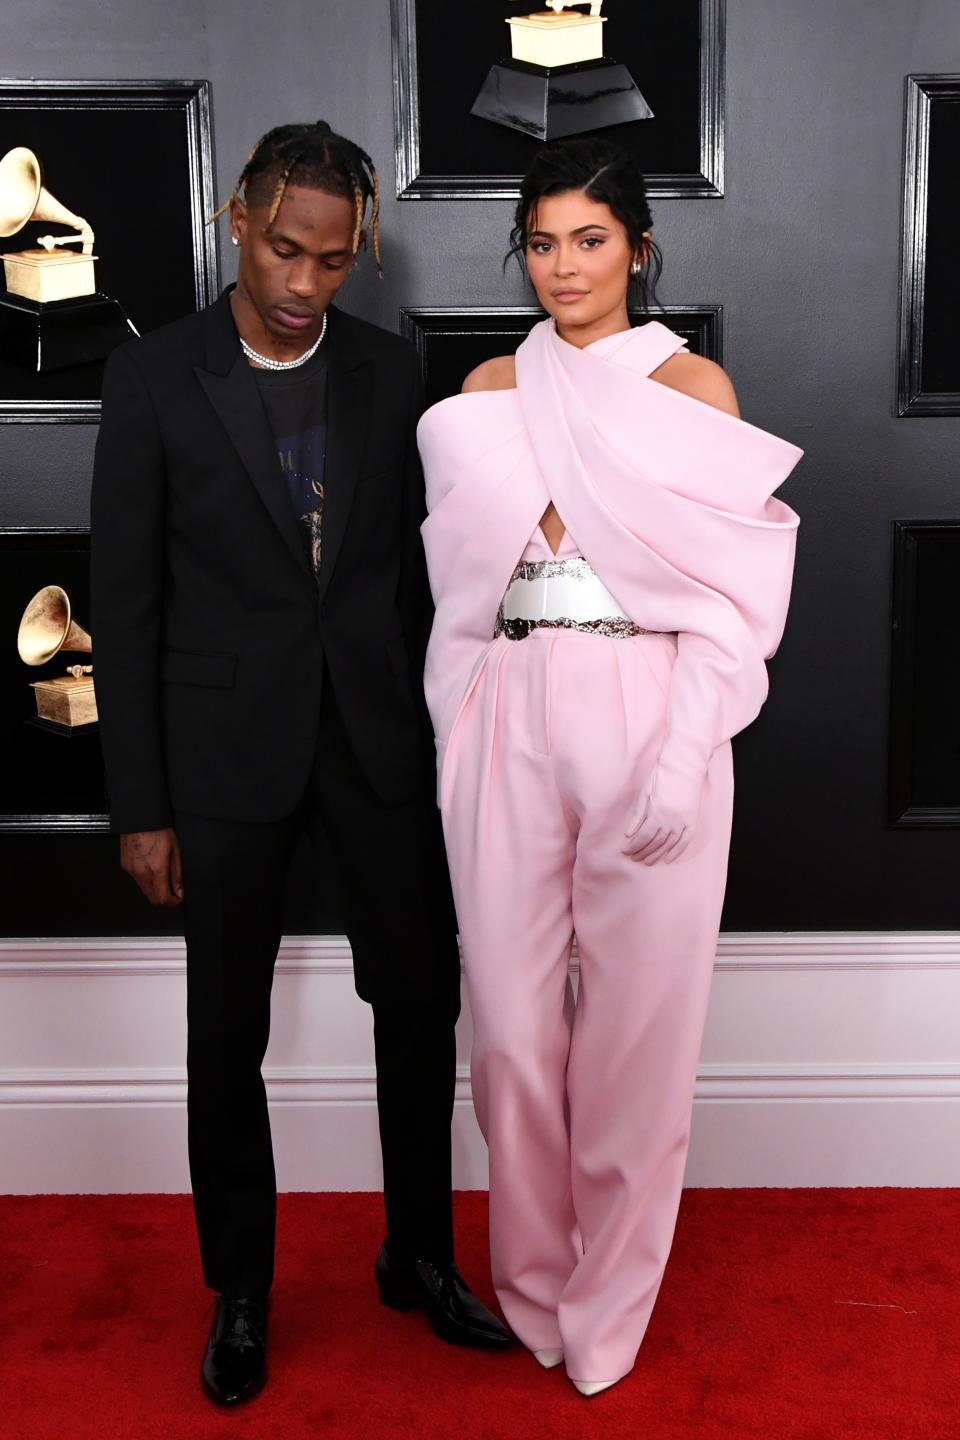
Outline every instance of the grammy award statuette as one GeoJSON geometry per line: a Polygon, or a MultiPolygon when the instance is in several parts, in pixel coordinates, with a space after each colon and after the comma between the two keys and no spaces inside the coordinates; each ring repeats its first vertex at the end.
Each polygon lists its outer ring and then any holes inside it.
{"type": "Polygon", "coordinates": [[[33,151],[19,145],[0,158],[0,237],[16,235],[29,221],[42,221],[70,227],[74,235],[40,235],[36,247],[2,255],[7,293],[0,295],[0,341],[6,359],[40,373],[103,359],[116,345],[139,334],[117,301],[97,292],[95,278],[94,232],[87,219],[72,212],[43,186],[40,163],[33,151]],[[79,245],[79,252],[65,247],[79,245]]]}
{"type": "Polygon", "coordinates": [[[653,113],[626,66],[604,56],[604,31],[607,17],[601,14],[603,0],[584,0],[584,5],[575,9],[565,0],[547,0],[548,10],[507,18],[511,41],[511,56],[492,66],[470,113],[544,141],[653,117],[653,113]]]}
{"type": "MultiPolygon", "coordinates": [[[[35,594],[25,609],[18,631],[18,652],[25,665],[34,666],[44,665],[62,650],[89,654],[92,650],[91,636],[72,617],[71,603],[66,591],[58,585],[48,585],[35,594]]],[[[98,716],[91,664],[77,664],[67,668],[65,675],[33,682],[38,718],[49,726],[71,733],[97,722],[98,716]]]]}

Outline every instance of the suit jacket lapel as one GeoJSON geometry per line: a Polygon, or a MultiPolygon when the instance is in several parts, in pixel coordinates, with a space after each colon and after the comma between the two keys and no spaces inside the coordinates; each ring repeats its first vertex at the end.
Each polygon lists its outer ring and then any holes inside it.
{"type": "Polygon", "coordinates": [[[274,441],[255,381],[240,346],[230,310],[227,292],[204,314],[208,369],[196,367],[197,377],[226,431],[271,518],[278,528],[305,576],[309,576],[309,563],[282,477],[274,441]]]}
{"type": "Polygon", "coordinates": [[[328,423],[325,468],[321,561],[318,589],[321,598],[328,586],[345,532],[364,454],[367,430],[370,421],[369,366],[363,354],[352,346],[341,316],[333,306],[328,311],[328,423]]]}

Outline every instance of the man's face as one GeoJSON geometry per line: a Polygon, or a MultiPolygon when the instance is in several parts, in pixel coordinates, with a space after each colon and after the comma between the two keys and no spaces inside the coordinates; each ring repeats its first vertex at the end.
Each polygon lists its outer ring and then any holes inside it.
{"type": "Polygon", "coordinates": [[[325,310],[351,270],[355,258],[352,246],[356,212],[352,201],[311,188],[288,186],[273,224],[267,229],[270,204],[248,206],[236,199],[231,213],[232,229],[240,244],[238,293],[252,304],[266,330],[275,340],[306,350],[318,336],[325,310]]]}

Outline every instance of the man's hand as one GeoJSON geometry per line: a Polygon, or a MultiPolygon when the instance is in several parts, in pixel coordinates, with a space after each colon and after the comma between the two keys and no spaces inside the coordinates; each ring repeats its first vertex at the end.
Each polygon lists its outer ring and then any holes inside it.
{"type": "Polygon", "coordinates": [[[120,848],[122,869],[133,878],[150,903],[156,906],[179,906],[184,897],[180,848],[173,828],[122,834],[120,848]]]}

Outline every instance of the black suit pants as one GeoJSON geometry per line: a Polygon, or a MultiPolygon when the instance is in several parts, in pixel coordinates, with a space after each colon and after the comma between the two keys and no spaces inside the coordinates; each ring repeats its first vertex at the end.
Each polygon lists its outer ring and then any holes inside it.
{"type": "Polygon", "coordinates": [[[459,1010],[459,960],[439,820],[428,785],[417,799],[389,807],[373,792],[354,757],[327,676],[325,680],[315,764],[308,792],[294,815],[272,824],[239,824],[178,813],[174,822],[183,852],[188,985],[188,1109],[191,1176],[205,1283],[233,1297],[267,1292],[273,1276],[276,1187],[268,1113],[261,1067],[269,1036],[271,985],[281,933],[284,882],[294,847],[304,829],[321,828],[336,858],[358,993],[373,1009],[387,1235],[399,1258],[425,1255],[442,1264],[453,1257],[451,1202],[451,1125],[455,1079],[455,1025],[459,1010]]]}

